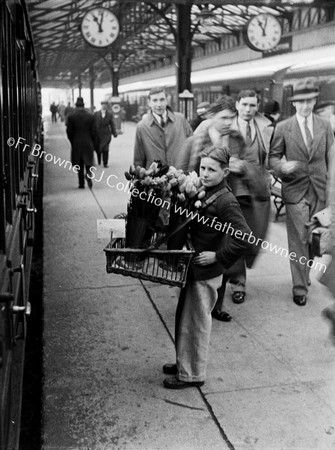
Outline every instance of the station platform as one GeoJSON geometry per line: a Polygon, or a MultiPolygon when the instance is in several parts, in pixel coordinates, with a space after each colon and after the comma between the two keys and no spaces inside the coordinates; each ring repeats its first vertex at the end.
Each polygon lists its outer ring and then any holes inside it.
{"type": "MultiPolygon", "coordinates": [[[[162,364],[175,361],[173,337],[174,318],[179,288],[106,273],[104,248],[109,241],[97,238],[97,220],[112,217],[125,210],[129,194],[108,186],[107,179],[112,174],[115,182],[126,182],[123,173],[131,164],[136,124],[126,122],[119,138],[111,140],[109,169],[98,166],[92,190],[78,188],[77,174],[48,157],[44,162],[44,323],[43,449],[140,450],[335,450],[335,350],[329,339],[329,328],[321,316],[321,310],[334,302],[326,289],[318,281],[318,270],[312,270],[308,304],[300,308],[292,302],[289,260],[269,250],[262,250],[254,268],[248,272],[247,297],[242,305],[233,304],[228,293],[225,304],[234,319],[229,323],[213,322],[206,384],[202,387],[175,391],[163,388],[162,364]]],[[[70,144],[66,137],[64,124],[45,121],[45,152],[65,160],[70,160],[70,144]]],[[[278,246],[287,247],[285,217],[271,222],[267,239],[278,246]]]]}

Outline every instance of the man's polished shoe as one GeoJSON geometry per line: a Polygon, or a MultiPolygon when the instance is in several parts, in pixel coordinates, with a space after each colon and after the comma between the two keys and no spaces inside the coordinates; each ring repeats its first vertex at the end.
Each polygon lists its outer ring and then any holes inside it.
{"type": "Polygon", "coordinates": [[[293,298],[294,303],[299,306],[303,306],[306,305],[307,300],[306,295],[294,295],[293,298]]]}
{"type": "Polygon", "coordinates": [[[232,295],[232,299],[235,304],[240,304],[244,302],[246,293],[242,291],[235,291],[232,295]]]}
{"type": "Polygon", "coordinates": [[[168,363],[168,364],[163,365],[163,373],[169,375],[176,375],[178,371],[177,369],[177,365],[175,364],[168,363]]]}
{"type": "Polygon", "coordinates": [[[172,389],[183,389],[191,387],[199,387],[204,385],[204,381],[184,382],[186,381],[179,380],[175,377],[171,378],[168,378],[164,379],[163,383],[165,388],[172,389]]]}

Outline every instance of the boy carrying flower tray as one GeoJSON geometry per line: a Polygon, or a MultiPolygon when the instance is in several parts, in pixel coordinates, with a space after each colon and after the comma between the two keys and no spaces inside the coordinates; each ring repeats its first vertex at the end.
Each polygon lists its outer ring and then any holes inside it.
{"type": "Polygon", "coordinates": [[[148,169],[138,166],[131,166],[125,176],[130,183],[131,196],[127,206],[126,233],[125,240],[115,238],[105,250],[107,259],[107,273],[117,273],[179,286],[184,286],[186,275],[193,252],[191,248],[186,246],[188,223],[195,217],[203,199],[205,195],[205,189],[196,173],[187,174],[173,167],[164,167],[158,162],[153,162],[148,169]]]}

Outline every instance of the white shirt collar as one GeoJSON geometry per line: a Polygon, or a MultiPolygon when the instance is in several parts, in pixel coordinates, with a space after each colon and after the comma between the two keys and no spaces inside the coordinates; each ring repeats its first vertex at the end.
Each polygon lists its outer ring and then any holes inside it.
{"type": "Polygon", "coordinates": [[[255,136],[256,131],[255,126],[254,119],[251,119],[249,122],[245,120],[238,116],[237,120],[238,126],[244,138],[246,138],[246,132],[248,123],[250,124],[251,134],[252,140],[255,136]]]}
{"type": "MultiPolygon", "coordinates": [[[[304,123],[306,118],[296,113],[296,117],[305,143],[307,146],[307,140],[304,123]]],[[[314,137],[313,128],[313,117],[312,112],[307,118],[307,126],[311,134],[312,138],[314,137]]]]}
{"type": "MultiPolygon", "coordinates": [[[[307,124],[308,128],[312,130],[313,126],[313,117],[312,112],[307,118],[307,124]]],[[[305,121],[305,117],[300,115],[297,113],[296,112],[296,117],[298,122],[300,126],[303,126],[305,121]]]]}
{"type": "Polygon", "coordinates": [[[162,116],[158,115],[152,111],[152,113],[155,118],[160,125],[161,122],[161,117],[163,117],[165,124],[167,120],[167,112],[166,109],[162,116]]]}
{"type": "Polygon", "coordinates": [[[252,130],[255,128],[254,121],[254,119],[251,119],[248,123],[248,121],[246,121],[239,116],[237,117],[239,118],[237,118],[239,126],[243,128],[244,129],[248,128],[247,127],[247,124],[249,123],[252,130]]]}

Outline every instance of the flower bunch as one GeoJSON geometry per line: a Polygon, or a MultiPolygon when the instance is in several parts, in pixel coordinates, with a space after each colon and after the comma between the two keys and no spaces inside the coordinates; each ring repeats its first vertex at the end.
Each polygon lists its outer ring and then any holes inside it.
{"type": "Polygon", "coordinates": [[[131,182],[130,187],[131,195],[128,207],[128,213],[135,217],[150,219],[153,213],[156,213],[158,208],[162,205],[163,199],[167,197],[167,193],[169,190],[168,183],[168,179],[165,173],[167,171],[167,167],[163,167],[159,162],[154,161],[148,169],[138,166],[131,165],[129,171],[125,172],[126,179],[131,182]]]}
{"type": "Polygon", "coordinates": [[[169,182],[171,194],[170,195],[172,201],[180,203],[184,203],[186,208],[194,207],[196,208],[200,208],[202,203],[201,201],[205,196],[205,188],[202,184],[200,179],[195,171],[191,172],[187,174],[180,169],[179,170],[172,166],[170,166],[168,171],[166,174],[169,182]]]}
{"type": "Polygon", "coordinates": [[[126,233],[126,247],[139,248],[148,247],[152,238],[157,230],[157,226],[160,209],[164,202],[168,181],[165,173],[168,168],[163,167],[161,163],[154,161],[148,169],[138,166],[131,165],[129,171],[125,172],[125,177],[130,183],[130,189],[131,195],[128,204],[127,210],[126,233]]]}

